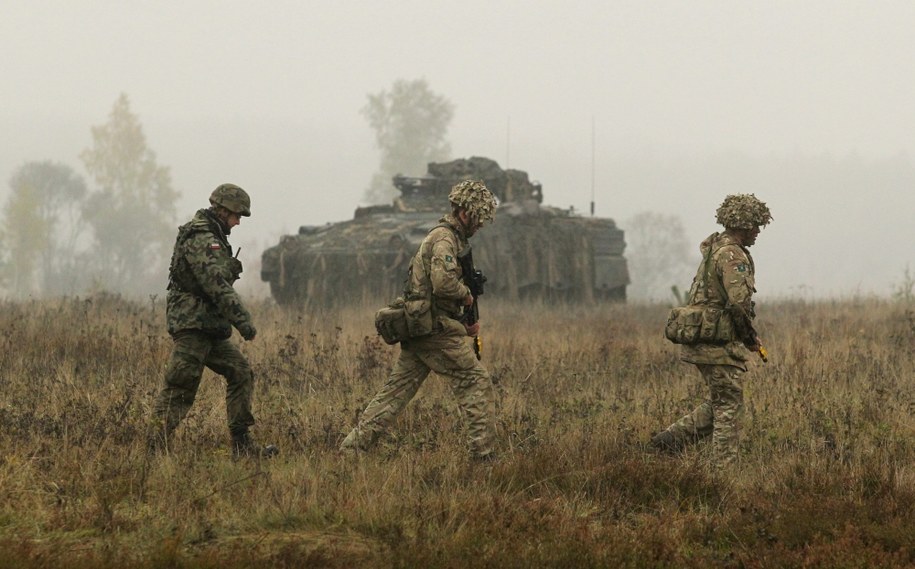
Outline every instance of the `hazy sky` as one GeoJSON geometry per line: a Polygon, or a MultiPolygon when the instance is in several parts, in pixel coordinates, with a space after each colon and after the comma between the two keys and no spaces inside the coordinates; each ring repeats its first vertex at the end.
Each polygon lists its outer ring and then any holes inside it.
{"type": "Polygon", "coordinates": [[[911,185],[915,142],[915,2],[769,1],[459,1],[257,1],[5,0],[0,26],[3,61],[0,88],[0,202],[7,201],[9,175],[25,161],[53,159],[83,170],[77,154],[91,143],[90,126],[103,123],[120,92],[127,93],[161,165],[169,166],[182,197],[177,207],[182,223],[220,182],[233,181],[251,191],[254,215],[234,235],[253,263],[262,248],[300,226],[350,218],[378,162],[371,132],[360,112],[368,94],[389,87],[394,80],[423,78],[457,107],[449,135],[454,157],[485,156],[528,172],[543,184],[546,203],[586,209],[591,196],[592,120],[596,131],[595,180],[598,214],[622,221],[643,210],[682,215],[692,242],[715,230],[714,210],[726,193],[752,191],[771,205],[775,220],[755,246],[761,293],[819,295],[890,292],[908,264],[915,270],[915,199],[911,185]],[[861,163],[861,179],[851,184],[824,174],[830,161],[861,163]],[[820,168],[808,177],[778,178],[798,164],[820,168]]]}

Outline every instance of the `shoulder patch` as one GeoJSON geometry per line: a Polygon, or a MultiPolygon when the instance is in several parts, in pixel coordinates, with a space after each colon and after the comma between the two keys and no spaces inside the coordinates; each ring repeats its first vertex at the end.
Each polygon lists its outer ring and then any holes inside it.
{"type": "Polygon", "coordinates": [[[218,243],[212,243],[209,245],[209,249],[212,250],[219,250],[221,249],[221,245],[218,243]]]}

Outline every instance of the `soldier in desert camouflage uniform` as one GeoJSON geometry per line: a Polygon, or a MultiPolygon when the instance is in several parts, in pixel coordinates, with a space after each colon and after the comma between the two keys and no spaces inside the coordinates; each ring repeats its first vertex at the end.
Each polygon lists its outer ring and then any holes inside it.
{"type": "Polygon", "coordinates": [[[167,445],[171,435],[193,405],[205,365],[226,378],[226,406],[234,456],[253,454],[275,454],[276,447],[257,447],[249,436],[249,427],[255,423],[250,409],[255,379],[246,357],[229,340],[234,326],[246,341],[252,341],[257,333],[250,316],[233,287],[242,272],[241,262],[234,256],[227,238],[232,228],[240,224],[241,217],[250,216],[250,198],[243,189],[233,184],[222,184],[213,191],[209,200],[212,207],[199,210],[191,221],[179,228],[170,266],[167,300],[167,329],[175,343],[166,372],[164,384],[154,407],[155,429],[151,442],[157,450],[167,445]]]}
{"type": "Polygon", "coordinates": [[[492,384],[488,372],[479,362],[466,338],[479,334],[479,322],[470,327],[459,321],[464,306],[472,304],[473,299],[467,285],[462,282],[462,270],[458,259],[468,246],[468,239],[495,216],[495,198],[482,182],[466,180],[454,186],[449,195],[452,213],[443,217],[438,225],[429,232],[411,261],[406,298],[431,298],[432,334],[403,341],[400,356],[384,385],[363,411],[357,425],[342,442],[341,451],[367,450],[392,423],[414,396],[431,371],[447,379],[468,425],[471,452],[474,458],[488,460],[493,459],[492,384]]]}
{"type": "Polygon", "coordinates": [[[721,310],[722,325],[734,332],[714,343],[700,343],[682,346],[682,360],[696,365],[710,391],[710,399],[651,439],[653,448],[664,451],[678,451],[688,444],[711,435],[716,459],[720,465],[735,462],[738,455],[738,421],[743,405],[742,374],[747,371],[747,361],[751,351],[758,351],[761,345],[752,324],[755,314],[752,296],[755,291],[754,264],[748,248],[754,244],[762,226],[767,225],[772,219],[768,207],[752,194],[728,195],[717,211],[717,221],[726,228],[724,232],[711,234],[700,246],[703,257],[689,294],[689,306],[703,306],[721,310]]]}

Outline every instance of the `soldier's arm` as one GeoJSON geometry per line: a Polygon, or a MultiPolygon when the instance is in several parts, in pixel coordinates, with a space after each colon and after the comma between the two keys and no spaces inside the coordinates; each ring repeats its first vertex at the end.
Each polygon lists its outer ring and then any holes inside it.
{"type": "Polygon", "coordinates": [[[199,233],[185,242],[187,260],[202,290],[207,297],[236,328],[245,324],[250,324],[251,318],[250,314],[243,305],[239,296],[232,286],[235,276],[231,267],[231,256],[211,234],[199,233]]]}
{"type": "Polygon", "coordinates": [[[753,321],[755,314],[752,300],[752,296],[755,291],[755,283],[752,264],[746,254],[737,247],[726,247],[719,256],[717,266],[727,298],[726,306],[733,318],[740,339],[749,345],[755,342],[755,332],[753,328],[753,321]]]}
{"type": "Polygon", "coordinates": [[[443,235],[433,243],[432,250],[430,274],[434,295],[440,298],[457,300],[466,298],[470,293],[469,288],[460,281],[460,267],[457,255],[457,243],[455,237],[443,229],[443,235]]]}

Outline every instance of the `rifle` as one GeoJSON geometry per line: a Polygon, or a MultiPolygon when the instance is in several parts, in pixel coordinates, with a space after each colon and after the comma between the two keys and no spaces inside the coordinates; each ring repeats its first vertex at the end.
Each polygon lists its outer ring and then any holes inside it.
{"type": "Polygon", "coordinates": [[[735,317],[735,326],[742,337],[744,345],[750,350],[758,354],[758,355],[764,363],[768,362],[768,351],[760,341],[751,321],[747,318],[742,321],[735,317]]]}
{"type": "MultiPolygon", "coordinates": [[[[473,303],[469,306],[465,306],[461,321],[467,326],[471,326],[479,321],[479,312],[478,299],[484,292],[484,284],[487,280],[486,276],[479,270],[474,268],[472,256],[472,249],[469,244],[458,257],[462,271],[462,279],[468,287],[473,298],[473,303]]],[[[478,334],[473,340],[473,346],[474,352],[478,360],[481,360],[482,345],[482,341],[478,334]]]]}

